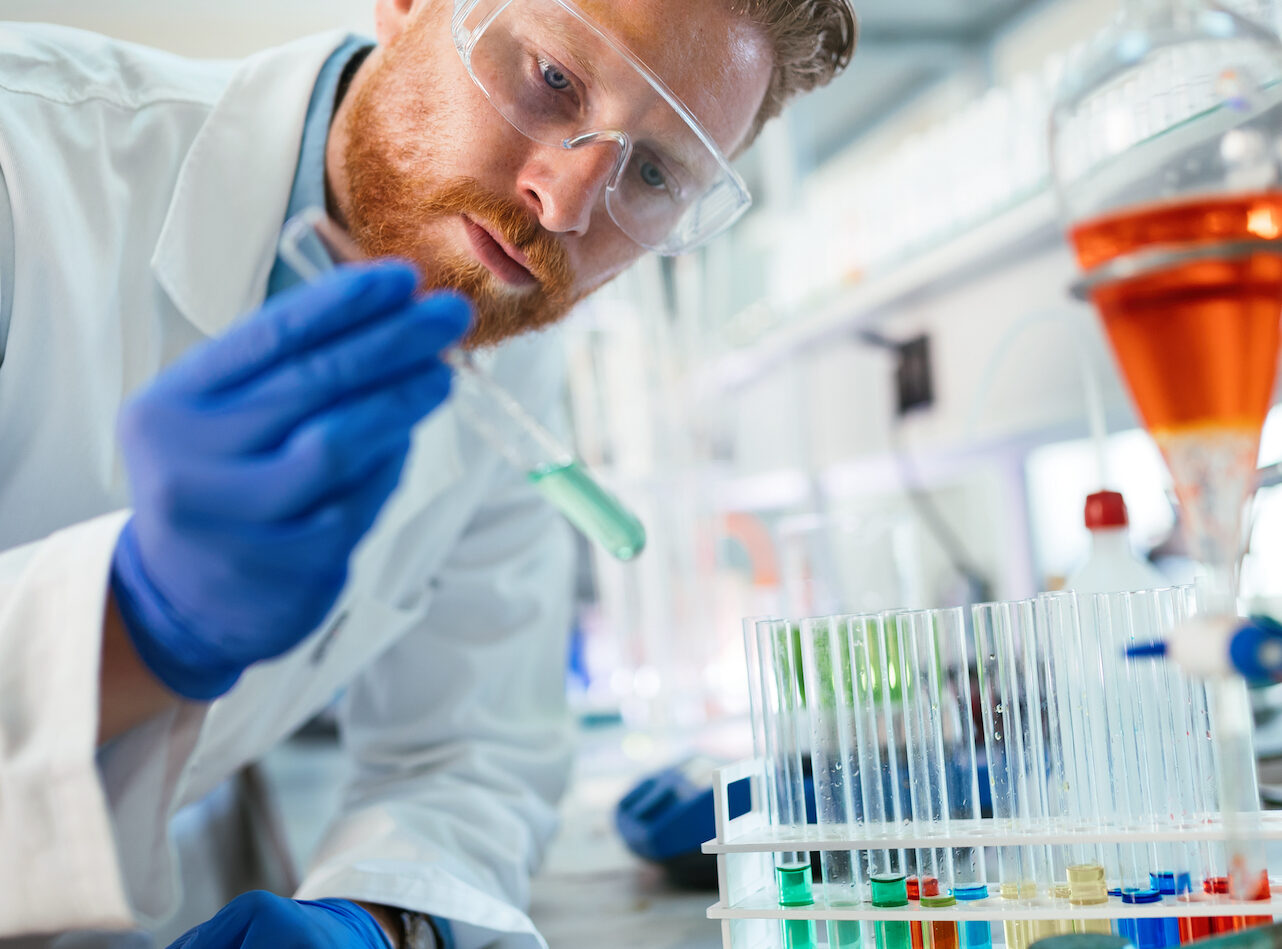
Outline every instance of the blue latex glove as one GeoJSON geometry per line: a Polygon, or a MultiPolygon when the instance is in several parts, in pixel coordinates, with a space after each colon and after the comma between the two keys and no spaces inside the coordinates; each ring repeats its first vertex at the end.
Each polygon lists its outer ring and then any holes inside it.
{"type": "Polygon", "coordinates": [[[211,699],[230,689],[246,666],[288,651],[315,629],[333,604],[346,580],[349,556],[397,484],[410,444],[410,429],[447,397],[451,375],[439,354],[463,336],[470,323],[470,306],[459,296],[439,293],[416,302],[417,273],[406,264],[386,263],[338,268],[318,281],[280,294],[224,335],[192,350],[123,406],[118,430],[135,510],[118,540],[112,563],[112,591],[142,662],[173,691],[190,699],[211,699]]]}
{"type": "Polygon", "coordinates": [[[172,943],[169,949],[390,949],[386,935],[369,913],[355,903],[340,899],[328,899],[317,901],[297,901],[276,896],[263,891],[252,891],[233,900],[208,921],[189,930],[172,943]]]}

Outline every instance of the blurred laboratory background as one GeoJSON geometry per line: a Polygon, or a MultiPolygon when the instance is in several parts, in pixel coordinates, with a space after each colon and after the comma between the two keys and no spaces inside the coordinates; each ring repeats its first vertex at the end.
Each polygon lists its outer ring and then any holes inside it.
{"type": "MultiPolygon", "coordinates": [[[[1119,7],[1111,0],[856,0],[862,37],[851,69],[771,125],[739,165],[756,204],[729,234],[685,258],[649,258],[580,307],[563,330],[570,365],[569,410],[581,457],[645,520],[651,543],[637,562],[621,564],[583,543],[578,619],[566,682],[589,748],[576,789],[602,817],[571,828],[584,848],[549,868],[584,884],[621,853],[608,813],[629,781],[692,750],[728,761],[751,753],[740,618],[769,612],[795,617],[892,608],[939,608],[1057,589],[1087,557],[1090,539],[1082,518],[1085,497],[1107,485],[1126,497],[1132,546],[1174,582],[1188,581],[1166,469],[1134,414],[1092,309],[1067,293],[1076,273],[1049,184],[1048,113],[1064,65],[1119,7]],[[1107,433],[1103,451],[1092,437],[1092,414],[1107,433]]],[[[145,0],[0,0],[0,18],[61,22],[200,57],[231,57],[332,27],[370,32],[373,0],[221,0],[217,4],[145,0]]],[[[325,782],[308,747],[326,747],[323,721],[270,762],[232,795],[237,820],[286,826],[278,867],[305,859],[311,824],[323,819],[325,782]]],[[[1282,592],[1282,490],[1261,491],[1243,581],[1246,596],[1265,600],[1282,592]]],[[[679,934],[666,939],[653,916],[636,945],[716,945],[718,931],[701,915],[710,898],[700,893],[688,904],[663,903],[679,934]]],[[[558,913],[555,893],[535,888],[535,914],[554,945],[573,914],[558,913]]],[[[1282,24],[1282,0],[1225,0],[1223,5],[1275,29],[1282,24]]],[[[1261,464],[1282,461],[1282,415],[1274,411],[1264,431],[1261,464]]]]}

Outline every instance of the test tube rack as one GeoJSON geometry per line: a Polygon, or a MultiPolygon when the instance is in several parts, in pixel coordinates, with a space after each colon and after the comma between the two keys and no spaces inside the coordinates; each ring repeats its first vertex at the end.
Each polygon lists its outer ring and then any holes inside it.
{"type": "MultiPolygon", "coordinates": [[[[713,786],[717,836],[703,845],[703,852],[717,857],[719,898],[707,911],[708,918],[721,921],[724,949],[769,949],[780,945],[779,920],[872,922],[987,921],[993,924],[994,937],[1000,937],[1001,924],[1008,921],[1193,917],[1282,917],[1282,894],[1263,901],[1241,902],[1222,897],[1191,902],[1165,896],[1159,903],[1131,904],[1112,896],[1105,905],[1079,906],[1051,898],[1003,899],[994,891],[987,900],[925,910],[916,903],[894,908],[875,907],[868,901],[856,906],[828,906],[823,883],[814,883],[814,904],[800,907],[781,907],[776,896],[773,855],[780,852],[875,851],[923,848],[1058,845],[1092,841],[1111,844],[1141,844],[1165,841],[1189,843],[1225,841],[1226,834],[1218,815],[1207,815],[1203,820],[1142,827],[1109,825],[1075,828],[1048,821],[1013,822],[984,819],[951,822],[944,833],[924,833],[911,822],[892,824],[866,822],[843,828],[818,826],[782,827],[770,824],[764,805],[765,761],[753,759],[718,769],[713,786]],[[729,787],[744,780],[750,781],[752,809],[731,819],[729,787]]],[[[1282,812],[1262,812],[1259,826],[1264,840],[1282,840],[1282,812]]]]}

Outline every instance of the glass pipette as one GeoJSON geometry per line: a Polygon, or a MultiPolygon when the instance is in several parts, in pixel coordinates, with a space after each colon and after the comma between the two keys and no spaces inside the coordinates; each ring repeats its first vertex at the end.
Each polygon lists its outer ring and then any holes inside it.
{"type": "MultiPolygon", "coordinates": [[[[476,363],[471,354],[455,347],[442,357],[455,371],[454,401],[462,418],[515,468],[525,473],[529,482],[579,530],[622,562],[633,559],[644,549],[647,534],[639,519],[594,479],[581,462],[476,363]]],[[[281,259],[302,279],[310,282],[339,263],[360,260],[362,255],[350,237],[319,208],[309,208],[286,222],[279,245],[281,259]]]]}

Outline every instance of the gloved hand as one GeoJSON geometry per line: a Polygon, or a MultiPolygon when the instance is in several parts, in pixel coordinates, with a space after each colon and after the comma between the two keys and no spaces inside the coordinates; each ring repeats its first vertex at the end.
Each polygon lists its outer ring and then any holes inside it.
{"type": "Polygon", "coordinates": [[[461,296],[437,293],[415,303],[418,275],[406,264],[384,263],[339,268],[317,281],[280,294],[225,334],[192,350],[124,405],[118,432],[135,506],[114,551],[111,582],[126,627],[142,661],[171,690],[190,699],[212,699],[228,690],[248,665],[288,651],[317,626],[335,601],[346,579],[350,555],[395,487],[408,451],[411,428],[447,397],[451,374],[439,355],[466,332],[471,308],[461,296]]]}
{"type": "Polygon", "coordinates": [[[244,893],[230,902],[211,919],[189,930],[172,943],[169,949],[390,949],[386,935],[368,912],[356,904],[346,900],[297,901],[278,897],[263,891],[244,893]]]}

